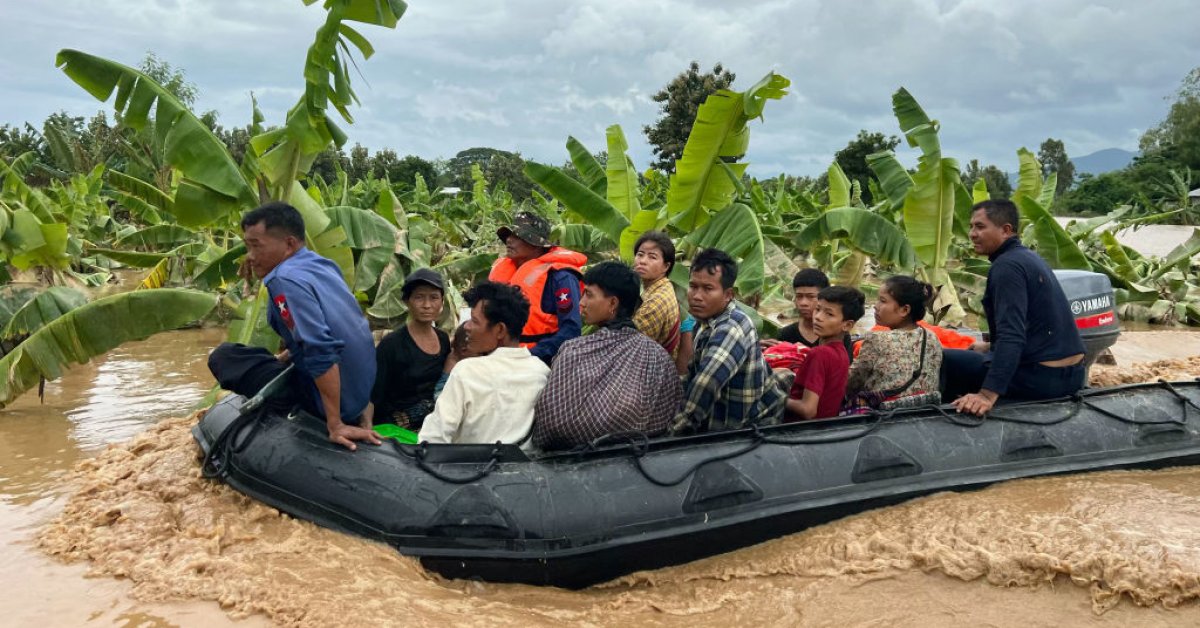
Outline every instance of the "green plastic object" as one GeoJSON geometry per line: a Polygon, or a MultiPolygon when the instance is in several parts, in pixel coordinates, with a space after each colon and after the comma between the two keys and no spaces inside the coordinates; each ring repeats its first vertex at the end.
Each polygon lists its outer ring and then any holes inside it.
{"type": "Polygon", "coordinates": [[[394,424],[382,424],[374,426],[374,431],[381,436],[387,438],[393,438],[402,443],[411,444],[418,444],[418,434],[405,428],[402,428],[394,424]]]}

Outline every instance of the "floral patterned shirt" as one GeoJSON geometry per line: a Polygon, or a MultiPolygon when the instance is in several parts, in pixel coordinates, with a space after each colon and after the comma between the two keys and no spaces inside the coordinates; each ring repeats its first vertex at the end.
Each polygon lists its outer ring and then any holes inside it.
{"type": "Polygon", "coordinates": [[[913,384],[898,394],[902,396],[937,391],[939,387],[939,376],[942,359],[942,349],[939,340],[932,332],[919,327],[912,330],[896,330],[872,333],[864,339],[858,356],[854,361],[850,369],[846,390],[847,397],[863,391],[878,392],[902,386],[909,381],[915,371],[921,367],[921,374],[913,384]],[[926,335],[924,366],[921,366],[920,352],[922,335],[926,335]]]}

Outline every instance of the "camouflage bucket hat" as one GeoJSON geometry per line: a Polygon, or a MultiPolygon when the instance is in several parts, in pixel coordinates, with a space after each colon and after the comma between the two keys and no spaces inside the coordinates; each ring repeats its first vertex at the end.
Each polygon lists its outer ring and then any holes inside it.
{"type": "Polygon", "coordinates": [[[529,212],[519,212],[514,216],[512,225],[502,227],[497,230],[497,235],[502,242],[506,240],[509,235],[514,235],[532,245],[546,247],[553,245],[550,239],[551,225],[545,218],[529,212]]]}

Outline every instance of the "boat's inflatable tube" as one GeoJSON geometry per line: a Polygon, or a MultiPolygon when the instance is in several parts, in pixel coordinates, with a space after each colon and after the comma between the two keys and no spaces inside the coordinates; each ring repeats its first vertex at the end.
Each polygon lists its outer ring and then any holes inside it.
{"type": "Polygon", "coordinates": [[[1120,468],[1149,468],[1200,463],[1200,382],[1094,389],[1072,399],[1000,407],[986,421],[953,413],[944,407],[650,441],[636,435],[613,435],[589,450],[528,459],[516,446],[367,444],[354,453],[328,441],[323,423],[309,416],[284,416],[265,411],[240,414],[245,399],[232,395],[211,408],[193,432],[208,456],[206,468],[240,491],[291,514],[331,528],[386,542],[445,576],[579,587],[638,570],[678,563],[752,544],[857,512],[938,491],[971,489],[1014,478],[1120,468]]]}

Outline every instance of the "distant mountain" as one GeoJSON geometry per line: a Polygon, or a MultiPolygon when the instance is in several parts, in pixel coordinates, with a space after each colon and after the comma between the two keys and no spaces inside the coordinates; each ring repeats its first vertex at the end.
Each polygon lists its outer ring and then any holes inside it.
{"type": "Polygon", "coordinates": [[[1116,148],[1106,148],[1081,157],[1071,159],[1075,166],[1077,174],[1089,173],[1096,175],[1121,169],[1129,165],[1138,153],[1116,148]]]}

